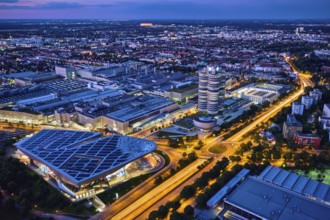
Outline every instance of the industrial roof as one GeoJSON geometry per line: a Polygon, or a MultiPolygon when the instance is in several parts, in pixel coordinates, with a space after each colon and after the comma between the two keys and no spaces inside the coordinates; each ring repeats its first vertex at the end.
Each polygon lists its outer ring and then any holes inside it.
{"type": "Polygon", "coordinates": [[[303,176],[300,176],[294,173],[272,166],[268,166],[259,176],[258,178],[273,184],[278,185],[285,188],[308,196],[324,202],[330,204],[330,186],[325,184],[308,178],[303,176]]]}
{"type": "Polygon", "coordinates": [[[117,111],[114,111],[106,115],[107,117],[123,122],[128,121],[144,116],[148,115],[162,108],[175,104],[174,102],[161,97],[146,96],[146,95],[138,98],[133,102],[131,102],[121,106],[117,111]]]}
{"type": "Polygon", "coordinates": [[[72,184],[79,185],[89,182],[95,178],[100,178],[124,166],[134,160],[151,152],[156,149],[156,144],[151,141],[125,136],[117,135],[104,137],[98,132],[90,132],[66,130],[48,130],[44,129],[33,136],[16,143],[17,148],[22,151],[31,158],[46,165],[54,172],[68,182],[72,184]]]}
{"type": "Polygon", "coordinates": [[[325,219],[325,216],[330,216],[330,206],[315,200],[313,200],[291,190],[288,190],[284,188],[254,177],[248,176],[225,200],[226,203],[233,205],[262,218],[277,220],[290,220],[294,219],[305,220],[310,220],[325,219]]]}
{"type": "Polygon", "coordinates": [[[237,184],[248,175],[249,175],[250,171],[250,170],[244,168],[233,178],[223,187],[213,196],[207,201],[207,206],[209,207],[213,207],[218,203],[231,191],[232,191],[233,187],[237,184]]]}

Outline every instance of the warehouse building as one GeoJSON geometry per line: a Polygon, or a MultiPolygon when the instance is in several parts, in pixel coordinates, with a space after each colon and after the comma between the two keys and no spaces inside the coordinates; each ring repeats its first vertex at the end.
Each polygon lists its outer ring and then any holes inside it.
{"type": "Polygon", "coordinates": [[[325,216],[330,216],[330,186],[320,182],[287,171],[273,166],[268,166],[259,176],[255,177],[249,176],[243,181],[237,187],[234,191],[224,198],[223,209],[219,215],[219,219],[231,219],[230,216],[234,216],[238,219],[251,219],[262,220],[266,219],[287,220],[296,219],[303,220],[320,219],[325,219],[325,216]]]}

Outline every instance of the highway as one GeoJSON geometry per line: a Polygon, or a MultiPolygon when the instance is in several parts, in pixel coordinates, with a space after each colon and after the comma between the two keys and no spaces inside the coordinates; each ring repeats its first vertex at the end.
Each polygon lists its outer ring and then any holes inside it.
{"type": "MultiPolygon", "coordinates": [[[[290,104],[299,98],[304,92],[304,87],[306,86],[302,86],[296,93],[290,96],[290,97],[279,103],[268,111],[268,112],[257,118],[250,124],[232,136],[225,141],[235,142],[240,140],[243,136],[244,135],[253,130],[259,124],[268,120],[273,117],[278,113],[286,106],[290,104]]],[[[303,84],[305,85],[305,83],[303,80],[303,84]]]]}
{"type": "MultiPolygon", "coordinates": [[[[301,74],[300,72],[299,76],[302,85],[298,91],[283,101],[279,103],[268,111],[257,118],[250,124],[226,140],[226,141],[231,142],[231,141],[235,142],[240,140],[241,139],[243,135],[247,134],[248,132],[252,130],[259,124],[267,121],[278,113],[286,106],[297,100],[304,92],[304,88],[307,86],[314,87],[314,83],[310,80],[310,76],[309,75],[301,74]]],[[[290,65],[293,70],[299,73],[299,69],[291,62],[289,57],[285,58],[285,59],[290,65]]]]}
{"type": "Polygon", "coordinates": [[[169,179],[164,182],[144,195],[134,202],[130,204],[123,210],[111,218],[115,220],[130,219],[134,219],[142,213],[147,209],[158,201],[174,189],[178,187],[180,184],[193,175],[198,171],[198,167],[206,161],[204,160],[198,159],[173,176],[169,179]]]}
{"type": "Polygon", "coordinates": [[[175,151],[175,149],[167,147],[162,146],[158,146],[157,149],[166,152],[170,159],[171,163],[167,165],[167,167],[158,172],[154,175],[133,189],[110,205],[106,206],[104,210],[98,214],[93,216],[91,219],[110,219],[115,215],[128,206],[127,205],[127,204],[131,204],[153,188],[155,187],[154,183],[155,179],[155,177],[162,174],[168,170],[172,167],[176,167],[178,163],[179,158],[183,157],[181,152],[175,151]]]}

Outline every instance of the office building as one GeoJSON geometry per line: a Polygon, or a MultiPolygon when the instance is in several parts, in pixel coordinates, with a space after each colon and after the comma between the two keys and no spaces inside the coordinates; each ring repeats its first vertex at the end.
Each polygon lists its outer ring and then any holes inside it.
{"type": "Polygon", "coordinates": [[[67,66],[55,66],[55,71],[56,75],[58,75],[67,79],[75,79],[77,76],[77,72],[75,68],[67,66]]]}
{"type": "Polygon", "coordinates": [[[199,86],[198,101],[198,105],[199,111],[203,111],[213,115],[218,114],[219,110],[223,110],[223,106],[225,91],[225,74],[221,71],[219,67],[207,67],[199,72],[199,86]]]}
{"type": "Polygon", "coordinates": [[[270,102],[270,103],[278,99],[279,95],[278,93],[270,91],[264,91],[257,89],[251,89],[241,95],[242,98],[245,99],[249,100],[257,104],[261,104],[266,101],[270,102]]]}
{"type": "Polygon", "coordinates": [[[207,106],[208,88],[208,73],[206,70],[208,69],[203,69],[203,70],[199,72],[199,77],[198,94],[198,110],[201,111],[206,112],[207,110],[207,106]]]}

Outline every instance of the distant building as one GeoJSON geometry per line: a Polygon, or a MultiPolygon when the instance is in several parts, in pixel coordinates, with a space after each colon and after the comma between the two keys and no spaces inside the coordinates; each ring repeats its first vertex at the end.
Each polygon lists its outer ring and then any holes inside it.
{"type": "Polygon", "coordinates": [[[330,104],[324,104],[322,117],[323,116],[328,117],[330,117],[330,104]]]}
{"type": "Polygon", "coordinates": [[[304,111],[304,105],[302,103],[294,102],[292,104],[292,110],[291,114],[296,115],[303,115],[304,111]]]}
{"type": "Polygon", "coordinates": [[[294,143],[297,144],[305,146],[311,146],[315,148],[317,148],[319,147],[321,142],[321,138],[317,135],[313,134],[309,134],[303,133],[299,131],[298,130],[295,134],[294,139],[294,143]]]}
{"type": "Polygon", "coordinates": [[[232,97],[243,98],[251,101],[257,104],[261,104],[266,101],[270,102],[274,102],[278,99],[280,95],[285,93],[292,88],[291,86],[279,84],[261,83],[259,84],[243,84],[243,85],[233,89],[226,91],[226,97],[232,97]]]}
{"type": "Polygon", "coordinates": [[[245,99],[249,100],[257,104],[261,104],[267,101],[271,103],[278,99],[279,96],[280,95],[274,92],[268,91],[263,91],[255,89],[252,89],[248,91],[244,93],[243,93],[241,97],[245,99]]]}
{"type": "Polygon", "coordinates": [[[324,104],[322,116],[319,117],[319,122],[323,124],[324,125],[330,125],[330,104],[324,104]]]}
{"type": "MultiPolygon", "coordinates": [[[[174,111],[178,109],[178,105],[174,102],[161,97],[154,97],[144,95],[146,96],[139,96],[127,103],[116,105],[116,109],[106,114],[101,117],[93,117],[93,125],[105,126],[106,125],[115,131],[122,134],[126,134],[130,133],[135,129],[144,125],[144,124],[154,120],[159,117],[165,117],[165,115],[174,111]]],[[[84,112],[83,115],[88,116],[88,112],[84,112]]],[[[88,120],[84,122],[88,122],[88,120]]]]}
{"type": "Polygon", "coordinates": [[[282,133],[284,138],[287,139],[293,139],[296,131],[302,131],[302,124],[296,119],[294,115],[287,115],[287,120],[284,122],[283,127],[283,131],[282,133]]]}
{"type": "Polygon", "coordinates": [[[324,104],[322,116],[320,116],[318,120],[319,120],[319,121],[322,125],[324,130],[327,130],[329,133],[329,142],[330,140],[330,104],[324,104]]]}
{"type": "Polygon", "coordinates": [[[203,70],[199,72],[199,80],[198,103],[198,107],[199,111],[204,111],[210,114],[214,115],[218,113],[219,111],[223,109],[223,105],[225,92],[225,82],[226,82],[224,73],[222,73],[219,67],[208,67],[203,69],[203,70]]]}
{"type": "Polygon", "coordinates": [[[301,102],[305,107],[305,109],[308,109],[312,106],[314,101],[312,97],[308,96],[302,96],[302,98],[301,102]]]}
{"type": "Polygon", "coordinates": [[[75,79],[77,76],[77,72],[75,68],[67,66],[55,66],[55,71],[56,75],[62,76],[63,77],[67,79],[75,79]]]}
{"type": "Polygon", "coordinates": [[[313,102],[314,104],[318,103],[318,102],[322,97],[322,92],[318,89],[312,89],[314,90],[310,91],[309,96],[313,98],[313,102]]]}
{"type": "Polygon", "coordinates": [[[168,91],[165,91],[164,94],[165,97],[169,98],[174,101],[184,101],[188,99],[196,97],[198,94],[198,85],[194,84],[190,84],[192,85],[186,85],[188,86],[174,88],[168,91]]]}
{"type": "Polygon", "coordinates": [[[2,107],[4,108],[0,108],[0,121],[3,121],[11,123],[17,123],[38,125],[42,124],[47,123],[47,117],[40,113],[32,110],[30,109],[20,109],[16,110],[15,108],[9,107],[2,107]]]}
{"type": "Polygon", "coordinates": [[[143,27],[151,27],[154,25],[151,23],[140,23],[140,26],[143,27]]]}
{"type": "Polygon", "coordinates": [[[193,121],[194,126],[198,129],[202,130],[203,131],[209,131],[213,129],[216,126],[217,120],[215,119],[211,116],[204,116],[206,117],[201,116],[199,117],[195,117],[193,121]]]}

